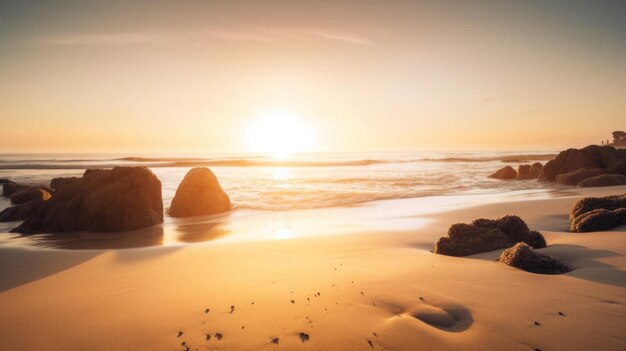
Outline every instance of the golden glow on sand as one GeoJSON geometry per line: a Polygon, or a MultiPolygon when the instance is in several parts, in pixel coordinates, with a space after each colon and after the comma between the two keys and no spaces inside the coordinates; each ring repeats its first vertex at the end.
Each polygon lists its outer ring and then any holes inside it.
{"type": "Polygon", "coordinates": [[[249,124],[247,132],[247,139],[249,150],[253,152],[267,153],[272,154],[275,158],[282,159],[286,158],[289,153],[298,152],[307,152],[312,151],[314,147],[315,131],[305,120],[288,111],[271,110],[273,111],[260,111],[253,121],[249,124]]]}

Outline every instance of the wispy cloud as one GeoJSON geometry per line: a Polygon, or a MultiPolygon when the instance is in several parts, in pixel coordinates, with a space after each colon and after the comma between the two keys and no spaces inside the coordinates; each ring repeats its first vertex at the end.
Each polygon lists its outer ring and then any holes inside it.
{"type": "Polygon", "coordinates": [[[487,103],[494,102],[507,99],[516,98],[520,95],[517,93],[507,93],[509,94],[505,94],[496,96],[487,96],[483,98],[483,102],[487,103]]]}
{"type": "Polygon", "coordinates": [[[215,27],[192,30],[168,30],[135,31],[112,33],[96,33],[74,34],[44,37],[36,40],[36,44],[48,46],[118,46],[144,44],[167,44],[185,42],[201,43],[209,40],[230,41],[242,41],[264,43],[273,43],[300,40],[318,40],[336,42],[358,45],[367,45],[372,43],[368,38],[353,32],[329,28],[301,27],[255,27],[215,27]]]}

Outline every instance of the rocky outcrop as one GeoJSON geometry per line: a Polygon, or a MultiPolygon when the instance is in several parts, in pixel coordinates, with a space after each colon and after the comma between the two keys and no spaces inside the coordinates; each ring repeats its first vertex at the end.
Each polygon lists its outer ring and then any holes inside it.
{"type": "Polygon", "coordinates": [[[449,229],[447,234],[443,236],[436,242],[434,252],[440,254],[455,256],[465,256],[510,247],[519,242],[524,242],[535,248],[541,248],[546,246],[545,238],[539,232],[530,230],[526,224],[519,216],[508,215],[497,219],[476,219],[469,224],[461,223],[454,224],[449,229]]]}
{"type": "Polygon", "coordinates": [[[6,198],[10,196],[17,191],[29,188],[29,186],[18,184],[14,182],[10,181],[9,181],[3,184],[3,194],[6,198]]]}
{"type": "Polygon", "coordinates": [[[511,166],[507,166],[502,168],[490,175],[489,176],[490,178],[507,180],[516,179],[517,175],[517,172],[511,166]]]}
{"type": "Polygon", "coordinates": [[[536,179],[538,178],[540,174],[542,169],[543,169],[543,165],[539,162],[536,162],[532,164],[529,172],[530,176],[532,179],[536,179]]]}
{"type": "Polygon", "coordinates": [[[528,245],[524,243],[518,243],[513,247],[502,252],[498,260],[499,261],[506,264],[529,272],[541,274],[561,274],[571,271],[570,267],[554,258],[535,251],[528,245]]]}
{"type": "Polygon", "coordinates": [[[598,176],[587,178],[578,183],[578,187],[600,187],[611,186],[626,185],[626,175],[616,174],[604,174],[598,176]]]}
{"type": "Polygon", "coordinates": [[[83,177],[59,187],[51,199],[43,202],[42,208],[30,214],[22,224],[12,231],[21,233],[92,231],[102,232],[135,230],[163,222],[163,207],[161,193],[161,183],[155,175],[148,169],[144,167],[117,167],[110,170],[94,170],[86,171],[83,177]]]}
{"type": "Polygon", "coordinates": [[[221,187],[215,175],[207,168],[192,168],[186,175],[180,184],[173,199],[169,210],[169,214],[174,217],[181,217],[216,214],[232,210],[230,199],[221,187]]]}
{"type": "Polygon", "coordinates": [[[606,170],[601,168],[582,168],[574,171],[558,175],[555,179],[556,183],[567,185],[577,185],[582,181],[586,179],[591,177],[595,177],[599,175],[605,174],[606,170]]]}
{"type": "MultiPolygon", "coordinates": [[[[570,149],[560,152],[555,159],[547,162],[543,168],[539,177],[541,181],[555,181],[559,175],[565,174],[582,169],[602,169],[603,173],[622,174],[626,175],[626,149],[616,149],[610,146],[601,146],[594,145],[579,149],[570,149]]],[[[587,178],[599,175],[597,172],[589,172],[587,178]]],[[[578,177],[579,182],[583,180],[578,177]]]]}
{"type": "Polygon", "coordinates": [[[586,232],[608,230],[618,226],[626,224],[626,195],[618,195],[616,196],[584,198],[576,202],[570,214],[570,219],[571,223],[570,230],[573,232],[586,232]]]}
{"type": "Polygon", "coordinates": [[[44,189],[35,187],[29,187],[21,190],[16,191],[10,196],[10,200],[12,204],[22,204],[30,201],[37,200],[48,200],[53,196],[50,192],[44,189]]]}

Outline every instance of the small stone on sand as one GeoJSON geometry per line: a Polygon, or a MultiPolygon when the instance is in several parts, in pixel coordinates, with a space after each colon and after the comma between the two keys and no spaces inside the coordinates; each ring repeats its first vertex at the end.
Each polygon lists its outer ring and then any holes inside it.
{"type": "Polygon", "coordinates": [[[182,336],[184,333],[185,332],[179,331],[177,335],[178,338],[182,336]]]}
{"type": "Polygon", "coordinates": [[[216,333],[215,336],[217,340],[221,340],[223,337],[224,336],[220,333],[216,333]]]}
{"type": "Polygon", "coordinates": [[[309,340],[309,338],[310,338],[308,334],[301,332],[298,335],[299,337],[303,343],[309,340]]]}
{"type": "Polygon", "coordinates": [[[279,344],[279,338],[273,338],[271,342],[274,344],[279,344]]]}

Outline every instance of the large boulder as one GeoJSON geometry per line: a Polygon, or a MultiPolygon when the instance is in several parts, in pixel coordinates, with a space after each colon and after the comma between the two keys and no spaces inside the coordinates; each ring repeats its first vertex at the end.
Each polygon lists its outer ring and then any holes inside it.
{"type": "Polygon", "coordinates": [[[591,177],[595,177],[606,173],[606,170],[602,168],[583,168],[570,172],[562,174],[555,177],[555,181],[560,184],[569,185],[576,185],[582,181],[586,179],[591,177]]]}
{"type": "Polygon", "coordinates": [[[619,174],[605,174],[597,176],[588,178],[583,180],[576,185],[579,187],[600,187],[611,186],[626,185],[626,176],[619,174]]]}
{"type": "Polygon", "coordinates": [[[529,272],[543,274],[561,274],[571,271],[570,267],[554,258],[537,252],[529,245],[520,242],[513,247],[503,251],[497,260],[506,264],[529,272]]]}
{"type": "Polygon", "coordinates": [[[531,165],[525,164],[523,164],[518,166],[517,174],[516,179],[519,180],[525,180],[532,179],[534,178],[530,175],[531,165]]]}
{"type": "Polygon", "coordinates": [[[532,164],[530,169],[529,174],[532,179],[536,179],[538,178],[540,174],[542,169],[543,169],[543,165],[540,162],[536,162],[532,164]]]}
{"type": "Polygon", "coordinates": [[[570,231],[575,232],[589,232],[609,230],[618,226],[626,225],[626,208],[619,208],[614,210],[600,209],[596,209],[577,216],[571,223],[570,231]]]}
{"type": "Polygon", "coordinates": [[[15,192],[10,196],[10,200],[12,204],[16,205],[25,203],[31,201],[40,199],[41,200],[48,200],[53,196],[48,190],[40,188],[34,187],[29,187],[15,192]]]}
{"type": "Polygon", "coordinates": [[[516,179],[517,175],[517,172],[510,166],[506,166],[488,176],[491,178],[507,180],[516,179]]]}
{"type": "Polygon", "coordinates": [[[215,214],[230,211],[232,207],[230,199],[221,187],[215,175],[207,168],[192,168],[186,175],[180,184],[173,199],[169,210],[169,214],[174,217],[182,217],[215,214]]]}
{"type": "Polygon", "coordinates": [[[8,179],[4,178],[0,178],[0,184],[1,184],[12,182],[8,179]]]}
{"type": "Polygon", "coordinates": [[[597,169],[599,168],[608,170],[604,173],[615,173],[622,174],[622,172],[612,170],[625,166],[623,163],[626,158],[626,149],[617,149],[611,146],[602,146],[593,145],[580,149],[570,149],[560,152],[555,159],[547,162],[543,168],[539,177],[540,181],[554,181],[558,175],[568,173],[580,169],[586,168],[597,169]]]}
{"type": "Polygon", "coordinates": [[[523,242],[528,244],[535,248],[541,248],[546,246],[545,238],[538,232],[530,230],[526,224],[519,216],[508,215],[497,219],[476,219],[469,224],[459,223],[455,224],[450,227],[446,236],[443,236],[436,242],[434,252],[440,254],[455,256],[465,256],[510,247],[519,242],[523,242]]]}
{"type": "Polygon", "coordinates": [[[21,233],[95,231],[99,232],[135,230],[163,222],[163,206],[161,194],[161,181],[146,167],[116,167],[110,170],[92,170],[84,174],[82,178],[60,187],[51,199],[43,203],[42,209],[31,215],[19,226],[12,231],[21,233]]]}

